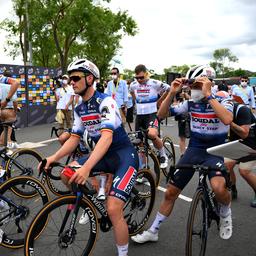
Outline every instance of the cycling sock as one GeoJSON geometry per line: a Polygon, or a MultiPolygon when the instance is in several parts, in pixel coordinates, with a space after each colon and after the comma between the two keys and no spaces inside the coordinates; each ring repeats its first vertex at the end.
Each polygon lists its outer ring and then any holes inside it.
{"type": "Polygon", "coordinates": [[[165,148],[163,147],[160,149],[159,150],[160,156],[166,156],[165,148]]]}
{"type": "Polygon", "coordinates": [[[231,211],[230,204],[227,205],[219,204],[220,206],[220,216],[223,218],[225,218],[231,214],[231,211]]]}
{"type": "Polygon", "coordinates": [[[106,183],[106,179],[107,179],[106,175],[101,175],[100,178],[100,188],[103,188],[104,190],[106,183]]]}
{"type": "Polygon", "coordinates": [[[116,245],[118,250],[118,256],[127,256],[128,254],[128,244],[124,245],[119,246],[121,245],[116,245]]]}
{"type": "Polygon", "coordinates": [[[159,231],[159,228],[161,224],[167,217],[162,214],[159,212],[158,211],[154,221],[151,226],[149,230],[153,233],[155,234],[156,233],[159,231]]]}

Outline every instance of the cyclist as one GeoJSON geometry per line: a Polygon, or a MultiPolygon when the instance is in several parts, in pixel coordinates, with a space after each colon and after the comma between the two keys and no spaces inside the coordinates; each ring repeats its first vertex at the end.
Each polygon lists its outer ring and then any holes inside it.
{"type": "MultiPolygon", "coordinates": [[[[201,164],[206,166],[219,167],[223,166],[224,162],[223,158],[208,154],[206,150],[209,147],[224,143],[228,133],[229,125],[232,121],[233,117],[233,104],[230,100],[217,101],[211,91],[211,81],[215,76],[215,70],[206,65],[202,65],[191,68],[188,72],[186,78],[178,78],[173,81],[171,85],[171,89],[166,98],[161,105],[157,115],[162,118],[168,115],[169,111],[174,115],[182,113],[189,112],[191,117],[191,135],[189,145],[183,157],[179,160],[178,165],[189,164],[201,164]],[[185,101],[177,105],[170,108],[170,105],[177,92],[181,89],[186,79],[196,79],[191,88],[191,95],[192,101],[185,101]]],[[[155,219],[150,229],[136,236],[132,237],[132,240],[138,243],[143,243],[149,241],[157,241],[160,224],[171,214],[174,204],[178,196],[193,176],[194,172],[180,169],[176,169],[174,173],[170,173],[169,183],[159,210],[155,219]]],[[[209,177],[212,188],[220,205],[220,237],[224,239],[229,239],[232,234],[232,222],[230,205],[231,197],[226,185],[225,180],[221,173],[216,171],[209,172],[209,177]]]]}
{"type": "MultiPolygon", "coordinates": [[[[246,105],[235,103],[234,106],[234,117],[233,121],[230,126],[230,133],[229,140],[234,141],[239,139],[243,139],[244,143],[251,148],[256,149],[256,128],[255,126],[256,120],[253,114],[249,108],[246,105]]],[[[252,157],[253,158],[241,159],[243,161],[238,161],[225,158],[225,164],[230,172],[231,179],[232,185],[232,198],[235,199],[237,198],[237,190],[235,185],[236,179],[233,169],[236,164],[239,164],[239,173],[246,181],[251,187],[254,191],[255,196],[251,203],[251,207],[256,208],[256,175],[252,172],[256,165],[256,159],[252,157]]],[[[218,95],[223,92],[218,92],[217,95],[218,95]]]]}
{"type": "MultiPolygon", "coordinates": [[[[124,256],[128,254],[128,228],[123,215],[123,207],[128,199],[135,181],[135,177],[138,169],[138,156],[136,150],[132,145],[123,127],[118,107],[114,99],[107,95],[94,90],[93,86],[94,80],[99,78],[100,74],[96,65],[86,59],[80,59],[71,63],[68,67],[68,72],[70,76],[70,82],[76,94],[82,95],[83,102],[76,107],[74,115],[74,124],[72,130],[71,136],[59,150],[53,155],[47,158],[47,163],[46,168],[48,168],[50,163],[57,161],[74,151],[79,143],[81,137],[86,129],[92,139],[96,144],[94,149],[88,157],[83,157],[71,163],[71,165],[82,165],[73,175],[68,183],[75,182],[83,185],[89,176],[104,171],[113,172],[114,176],[114,180],[107,199],[107,210],[114,229],[114,234],[119,256],[124,256]]],[[[66,182],[66,178],[62,177],[66,182]]]]}
{"type": "MultiPolygon", "coordinates": [[[[130,90],[131,94],[136,102],[137,110],[135,125],[135,130],[138,132],[139,128],[148,129],[148,136],[152,141],[156,149],[158,149],[160,154],[160,168],[166,168],[168,165],[168,158],[165,152],[162,140],[159,138],[158,129],[159,124],[156,115],[157,109],[158,95],[163,93],[162,97],[166,96],[165,92],[169,91],[170,87],[169,85],[160,81],[149,78],[148,72],[145,66],[141,64],[135,67],[135,72],[136,76],[135,77],[136,81],[132,82],[130,86],[130,90]]],[[[161,101],[161,97],[159,100],[161,101]]]]}

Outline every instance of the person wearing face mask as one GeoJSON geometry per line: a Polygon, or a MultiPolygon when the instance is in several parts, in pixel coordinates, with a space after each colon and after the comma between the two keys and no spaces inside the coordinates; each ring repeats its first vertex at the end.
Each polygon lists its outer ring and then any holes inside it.
{"type": "Polygon", "coordinates": [[[242,76],[240,79],[240,85],[237,86],[233,89],[232,94],[233,95],[241,97],[243,101],[245,104],[246,105],[253,110],[254,113],[255,111],[255,101],[253,89],[252,87],[248,85],[249,80],[247,76],[242,76]]]}
{"type": "Polygon", "coordinates": [[[123,125],[125,125],[126,121],[127,105],[128,99],[128,87],[125,80],[120,79],[119,69],[115,67],[113,67],[111,71],[111,76],[112,80],[108,82],[107,87],[106,93],[110,96],[116,101],[121,114],[122,120],[123,125]]]}
{"type": "MultiPolygon", "coordinates": [[[[209,80],[215,78],[215,73],[214,69],[207,65],[202,65],[191,68],[187,73],[186,78],[177,78],[172,82],[170,91],[165,99],[162,103],[158,112],[158,117],[163,119],[170,114],[175,115],[189,112],[191,119],[191,128],[190,141],[187,149],[183,157],[179,160],[178,165],[195,165],[199,164],[211,167],[224,167],[224,161],[223,157],[211,155],[207,152],[207,148],[224,143],[227,138],[229,127],[233,119],[233,101],[226,99],[219,102],[211,92],[212,82],[209,80]],[[188,79],[195,79],[195,81],[191,86],[191,96],[192,100],[186,100],[175,106],[170,106],[177,92],[180,91],[188,79]]],[[[149,230],[145,231],[141,234],[132,237],[132,240],[138,243],[143,243],[149,241],[157,241],[158,237],[159,227],[167,218],[171,213],[176,200],[181,192],[189,182],[193,176],[194,172],[185,169],[170,170],[168,183],[164,197],[159,210],[149,230]]],[[[208,175],[212,189],[220,206],[219,215],[220,213],[220,227],[219,234],[222,239],[229,239],[232,235],[232,223],[230,203],[231,203],[231,196],[226,184],[226,180],[219,171],[210,171],[208,175]]]]}
{"type": "Polygon", "coordinates": [[[75,94],[73,88],[68,84],[69,78],[69,76],[67,75],[63,75],[61,81],[61,87],[56,89],[55,94],[57,105],[56,107],[57,111],[61,111],[62,112],[63,122],[59,122],[60,128],[63,128],[64,130],[64,124],[66,121],[66,127],[69,131],[72,127],[71,121],[72,113],[72,105],[74,100],[74,96],[75,94]]]}

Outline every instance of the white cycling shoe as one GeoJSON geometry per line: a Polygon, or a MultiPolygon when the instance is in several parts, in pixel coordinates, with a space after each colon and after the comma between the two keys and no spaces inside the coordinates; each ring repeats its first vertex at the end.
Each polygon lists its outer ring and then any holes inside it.
{"type": "Polygon", "coordinates": [[[138,234],[136,235],[131,237],[131,238],[134,242],[142,244],[142,243],[149,242],[157,242],[158,240],[158,233],[153,233],[149,230],[144,231],[142,234],[138,234]]]}
{"type": "Polygon", "coordinates": [[[169,160],[167,156],[165,155],[163,156],[161,156],[160,159],[160,168],[163,169],[167,168],[168,166],[168,162],[169,160]]]}
{"type": "Polygon", "coordinates": [[[100,188],[98,193],[97,198],[99,201],[105,201],[106,200],[105,189],[100,188]]]}
{"type": "Polygon", "coordinates": [[[79,224],[84,225],[88,223],[89,221],[89,219],[88,215],[85,210],[84,210],[79,220],[79,224]]]}
{"type": "Polygon", "coordinates": [[[227,217],[223,218],[220,215],[220,227],[219,234],[221,238],[226,240],[231,238],[232,234],[232,216],[230,213],[227,217]]]}

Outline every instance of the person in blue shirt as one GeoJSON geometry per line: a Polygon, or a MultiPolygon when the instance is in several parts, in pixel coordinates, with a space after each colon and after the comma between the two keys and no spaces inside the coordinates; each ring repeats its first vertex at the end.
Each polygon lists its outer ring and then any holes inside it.
{"type": "Polygon", "coordinates": [[[120,76],[119,69],[115,67],[113,69],[112,67],[111,74],[112,80],[108,82],[107,87],[106,93],[114,99],[117,103],[118,108],[119,108],[122,120],[122,123],[125,124],[126,120],[127,105],[128,99],[128,88],[127,84],[125,80],[120,79],[120,76]]]}

